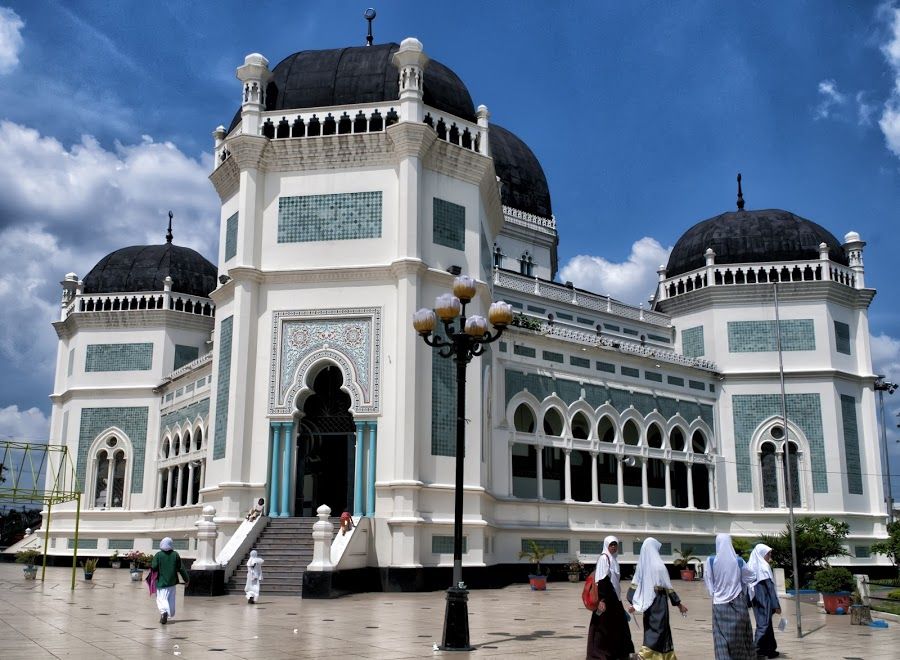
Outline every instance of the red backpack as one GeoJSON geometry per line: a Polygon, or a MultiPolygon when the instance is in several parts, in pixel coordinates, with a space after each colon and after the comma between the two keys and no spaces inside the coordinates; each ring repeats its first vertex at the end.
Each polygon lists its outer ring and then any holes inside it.
{"type": "Polygon", "coordinates": [[[595,572],[591,571],[585,581],[582,592],[582,600],[585,608],[593,612],[596,611],[599,604],[599,598],[598,587],[595,580],[595,572]]]}

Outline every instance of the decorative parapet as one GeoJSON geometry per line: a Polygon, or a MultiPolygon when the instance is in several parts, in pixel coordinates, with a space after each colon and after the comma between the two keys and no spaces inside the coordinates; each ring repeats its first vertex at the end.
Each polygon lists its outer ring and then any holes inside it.
{"type": "Polygon", "coordinates": [[[167,376],[163,380],[163,384],[176,380],[182,376],[199,368],[207,363],[212,361],[213,353],[211,351],[180,367],[167,376]]]}
{"type": "Polygon", "coordinates": [[[556,221],[554,216],[547,218],[536,215],[504,205],[503,208],[504,217],[507,222],[532,229],[536,229],[545,233],[556,234],[556,221]]]}
{"type": "Polygon", "coordinates": [[[563,285],[494,268],[494,285],[515,291],[539,296],[546,299],[569,304],[630,319],[665,328],[671,328],[671,318],[667,315],[617,301],[609,297],[590,293],[563,285]]]}
{"type": "Polygon", "coordinates": [[[145,310],[167,310],[202,316],[213,317],[215,313],[215,305],[210,299],[167,290],[160,292],[117,293],[97,294],[78,294],[73,297],[63,311],[63,319],[74,313],[147,311],[145,310]]]}

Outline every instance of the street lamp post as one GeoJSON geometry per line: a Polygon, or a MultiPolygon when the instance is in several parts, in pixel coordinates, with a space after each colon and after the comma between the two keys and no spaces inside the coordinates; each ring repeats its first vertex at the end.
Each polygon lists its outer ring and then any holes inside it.
{"type": "Polygon", "coordinates": [[[884,466],[886,474],[886,493],[888,522],[893,522],[894,518],[893,513],[893,502],[891,478],[890,465],[890,457],[887,444],[886,426],[884,415],[884,393],[893,394],[898,387],[898,385],[885,379],[884,375],[879,375],[875,381],[874,388],[879,394],[880,414],[881,419],[882,443],[884,466]]]}
{"type": "Polygon", "coordinates": [[[452,293],[443,294],[435,300],[435,310],[419,309],[413,316],[413,327],[427,344],[437,350],[440,357],[454,359],[457,367],[454,528],[454,551],[452,583],[447,592],[442,650],[470,651],[467,603],[468,592],[462,579],[462,540],[465,439],[465,398],[466,368],[471,359],[482,354],[485,345],[498,339],[512,319],[512,306],[502,301],[491,303],[487,320],[480,315],[465,316],[465,309],[476,293],[476,281],[467,275],[454,278],[452,293]],[[447,339],[432,334],[437,324],[437,316],[442,321],[447,339]],[[497,331],[492,334],[488,329],[488,320],[497,331]]]}

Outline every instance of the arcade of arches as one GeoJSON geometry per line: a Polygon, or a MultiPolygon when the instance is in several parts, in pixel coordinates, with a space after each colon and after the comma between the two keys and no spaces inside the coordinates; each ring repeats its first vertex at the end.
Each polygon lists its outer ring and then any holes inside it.
{"type": "Polygon", "coordinates": [[[674,425],[666,436],[658,423],[650,423],[643,434],[635,420],[629,418],[619,428],[609,416],[601,416],[595,429],[585,413],[578,410],[567,420],[558,408],[548,407],[540,421],[540,432],[534,411],[527,403],[516,406],[512,420],[515,433],[510,444],[511,460],[511,495],[515,497],[549,500],[699,509],[714,508],[714,468],[711,461],[711,444],[700,429],[690,434],[674,425]],[[593,429],[596,449],[580,449],[573,446],[592,437],[593,429]]]}

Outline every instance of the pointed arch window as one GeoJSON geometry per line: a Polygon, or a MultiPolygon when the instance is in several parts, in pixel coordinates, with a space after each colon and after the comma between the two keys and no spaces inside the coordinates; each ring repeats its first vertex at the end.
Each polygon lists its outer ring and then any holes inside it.
{"type": "Polygon", "coordinates": [[[95,449],[92,457],[93,473],[92,477],[93,485],[93,507],[105,509],[114,508],[122,508],[125,503],[125,488],[127,459],[127,446],[117,435],[109,435],[95,449]]]}

